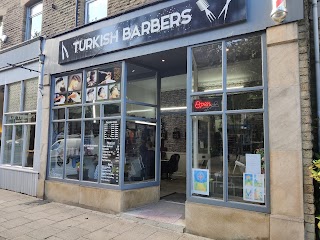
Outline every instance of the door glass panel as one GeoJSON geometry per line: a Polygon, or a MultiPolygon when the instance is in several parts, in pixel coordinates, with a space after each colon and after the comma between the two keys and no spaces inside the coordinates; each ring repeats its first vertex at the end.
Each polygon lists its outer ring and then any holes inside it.
{"type": "Polygon", "coordinates": [[[222,115],[212,116],[193,117],[193,164],[192,162],[193,170],[193,195],[207,196],[212,198],[223,199],[223,153],[222,130],[222,115]]]}
{"type": "Polygon", "coordinates": [[[5,126],[5,140],[4,144],[5,144],[4,148],[4,152],[3,157],[4,155],[3,164],[11,164],[11,156],[12,142],[13,126],[5,126]]]}

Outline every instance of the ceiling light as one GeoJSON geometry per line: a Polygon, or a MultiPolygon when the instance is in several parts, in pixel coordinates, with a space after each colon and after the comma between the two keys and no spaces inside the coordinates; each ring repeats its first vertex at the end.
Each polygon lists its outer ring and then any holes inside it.
{"type": "Polygon", "coordinates": [[[163,62],[165,62],[165,59],[160,60],[163,62]]]}
{"type": "Polygon", "coordinates": [[[167,111],[180,110],[184,110],[188,108],[185,106],[183,107],[175,107],[165,108],[161,108],[161,111],[167,111]]]}
{"type": "Polygon", "coordinates": [[[133,74],[135,71],[135,69],[133,69],[132,72],[133,74]]]}

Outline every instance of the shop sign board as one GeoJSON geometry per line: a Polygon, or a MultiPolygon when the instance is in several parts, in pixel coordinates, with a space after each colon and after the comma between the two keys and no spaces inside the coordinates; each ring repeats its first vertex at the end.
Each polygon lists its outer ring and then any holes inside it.
{"type": "Polygon", "coordinates": [[[193,101],[193,112],[199,112],[216,111],[220,111],[222,110],[221,105],[221,98],[209,98],[205,99],[198,99],[193,101]]]}
{"type": "Polygon", "coordinates": [[[59,64],[62,64],[119,50],[136,46],[183,36],[189,34],[225,26],[226,25],[238,22],[245,21],[247,17],[246,4],[246,0],[191,0],[165,8],[125,21],[74,37],[59,42],[59,64]]]}

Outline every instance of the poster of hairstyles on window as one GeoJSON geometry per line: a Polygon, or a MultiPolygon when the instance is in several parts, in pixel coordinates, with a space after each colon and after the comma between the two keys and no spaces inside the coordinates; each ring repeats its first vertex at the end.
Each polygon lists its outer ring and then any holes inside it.
{"type": "Polygon", "coordinates": [[[66,103],[66,94],[63,94],[55,93],[53,98],[54,104],[55,106],[60,105],[62,105],[66,103]]]}
{"type": "Polygon", "coordinates": [[[95,87],[93,88],[88,88],[86,91],[86,102],[92,102],[96,100],[96,89],[95,87]]]}
{"type": "Polygon", "coordinates": [[[104,100],[108,99],[108,86],[101,86],[97,87],[97,100],[104,100]]]}
{"type": "Polygon", "coordinates": [[[61,94],[62,94],[66,93],[67,89],[67,81],[68,77],[66,76],[62,76],[64,77],[59,77],[55,78],[55,86],[54,86],[55,88],[54,93],[61,94]]]}
{"type": "Polygon", "coordinates": [[[82,74],[80,73],[78,74],[73,74],[69,75],[68,87],[68,91],[72,92],[75,91],[81,91],[82,89],[82,74]]]}
{"type": "Polygon", "coordinates": [[[119,99],[120,97],[120,84],[110,84],[109,87],[109,98],[110,100],[115,99],[119,99]]]}
{"type": "Polygon", "coordinates": [[[68,95],[68,103],[81,103],[81,92],[69,92],[68,95]]]}
{"type": "Polygon", "coordinates": [[[115,83],[117,81],[114,78],[114,69],[112,68],[109,68],[105,69],[100,69],[98,72],[98,85],[103,85],[115,83]]]}
{"type": "Polygon", "coordinates": [[[87,87],[92,87],[96,86],[97,82],[97,71],[95,70],[91,70],[93,71],[88,71],[87,74],[87,80],[86,78],[87,87]]]}

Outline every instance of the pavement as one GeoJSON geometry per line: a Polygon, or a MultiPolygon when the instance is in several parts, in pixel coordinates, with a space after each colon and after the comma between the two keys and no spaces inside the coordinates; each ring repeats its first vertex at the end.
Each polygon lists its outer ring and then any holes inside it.
{"type": "Polygon", "coordinates": [[[122,214],[113,215],[90,210],[78,207],[43,200],[17,193],[0,189],[0,240],[12,239],[21,240],[48,239],[46,240],[71,240],[75,239],[86,240],[107,240],[111,239],[116,240],[138,240],[142,239],[151,240],[205,240],[206,238],[195,236],[190,234],[173,231],[160,225],[155,225],[152,221],[135,219],[133,218],[128,219],[122,214]]]}

